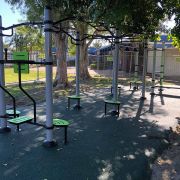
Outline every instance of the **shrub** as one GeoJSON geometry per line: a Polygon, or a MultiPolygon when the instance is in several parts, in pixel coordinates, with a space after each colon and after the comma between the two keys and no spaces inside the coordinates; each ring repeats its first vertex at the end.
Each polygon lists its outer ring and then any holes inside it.
{"type": "Polygon", "coordinates": [[[90,69],[97,69],[97,64],[90,64],[90,69]]]}

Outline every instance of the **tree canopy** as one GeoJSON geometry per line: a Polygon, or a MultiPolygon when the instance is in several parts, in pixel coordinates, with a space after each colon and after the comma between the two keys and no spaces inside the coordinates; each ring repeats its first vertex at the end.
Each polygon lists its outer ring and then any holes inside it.
{"type": "Polygon", "coordinates": [[[44,48],[44,38],[42,34],[40,29],[38,28],[34,28],[27,26],[20,26],[22,27],[17,27],[13,36],[11,39],[10,44],[12,47],[12,48],[17,50],[18,51],[40,51],[42,52],[44,48]]]}
{"type": "Polygon", "coordinates": [[[17,7],[24,6],[23,11],[27,13],[28,18],[37,18],[37,13],[41,18],[44,5],[50,5],[56,13],[59,12],[59,19],[63,18],[62,15],[65,17],[75,16],[80,17],[80,16],[86,19],[97,23],[102,22],[106,25],[118,28],[122,34],[129,34],[133,33],[150,35],[154,34],[159,24],[159,20],[163,19],[166,15],[170,18],[173,14],[175,17],[176,25],[172,32],[179,37],[180,15],[179,13],[180,9],[179,0],[139,0],[135,1],[131,0],[116,0],[112,2],[111,0],[73,0],[44,0],[40,1],[34,0],[5,0],[10,4],[17,7]]]}
{"type": "MultiPolygon", "coordinates": [[[[83,38],[85,34],[89,33],[88,29],[90,22],[94,27],[103,27],[109,30],[114,29],[118,29],[121,37],[125,37],[139,36],[143,37],[150,38],[154,37],[159,27],[160,20],[164,19],[166,17],[170,18],[174,15],[175,17],[176,25],[172,31],[173,36],[175,36],[177,44],[180,42],[180,7],[179,0],[113,0],[115,1],[107,0],[41,0],[5,0],[14,7],[21,9],[27,16],[28,20],[43,20],[43,10],[46,5],[50,6],[52,9],[53,21],[57,21],[63,19],[72,19],[72,17],[76,17],[73,21],[74,26],[80,33],[80,37],[83,38]]],[[[60,42],[56,42],[57,48],[57,59],[59,59],[60,65],[59,71],[64,72],[66,61],[65,49],[67,40],[66,35],[62,32],[54,34],[58,37],[54,38],[60,42]],[[63,52],[61,51],[64,50],[64,55],[59,51],[63,52]]],[[[88,41],[84,40],[80,45],[81,46],[80,53],[81,77],[88,78],[87,59],[87,49],[91,42],[90,40],[88,41]]],[[[65,23],[61,23],[61,29],[66,27],[65,31],[68,31],[67,25],[69,25],[69,21],[65,23]]],[[[64,83],[68,78],[64,78],[64,83]]],[[[96,28],[95,28],[94,33],[96,33],[96,28]]],[[[63,77],[62,73],[60,77],[63,77]]]]}

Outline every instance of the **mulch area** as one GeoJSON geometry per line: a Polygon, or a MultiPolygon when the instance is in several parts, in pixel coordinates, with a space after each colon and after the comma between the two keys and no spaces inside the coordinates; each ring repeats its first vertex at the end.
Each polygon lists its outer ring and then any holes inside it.
{"type": "Polygon", "coordinates": [[[170,145],[168,149],[163,152],[161,156],[157,158],[157,159],[153,165],[152,170],[152,176],[151,180],[179,180],[180,178],[180,119],[178,116],[179,125],[177,125],[176,129],[173,130],[171,134],[170,132],[169,139],[169,141],[170,145]]]}

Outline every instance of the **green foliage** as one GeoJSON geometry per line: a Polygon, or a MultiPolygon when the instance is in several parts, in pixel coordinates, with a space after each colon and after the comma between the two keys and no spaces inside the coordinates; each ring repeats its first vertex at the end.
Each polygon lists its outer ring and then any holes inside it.
{"type": "Polygon", "coordinates": [[[68,52],[70,56],[75,56],[76,54],[76,45],[71,43],[70,39],[68,39],[68,52]]]}
{"type": "Polygon", "coordinates": [[[93,47],[97,48],[101,48],[102,46],[102,41],[98,40],[97,40],[93,43],[93,47]]]}
{"type": "Polygon", "coordinates": [[[97,64],[90,64],[90,69],[97,69],[97,64]]]}
{"type": "MultiPolygon", "coordinates": [[[[120,0],[114,1],[113,2],[109,0],[97,0],[94,4],[91,9],[92,14],[93,14],[93,19],[96,23],[100,20],[102,20],[106,25],[110,25],[115,27],[119,29],[120,33],[125,36],[125,35],[136,34],[143,34],[149,37],[153,36],[158,27],[159,21],[159,20],[163,19],[166,14],[169,18],[170,17],[174,14],[178,17],[178,10],[179,6],[178,4],[178,0],[161,0],[163,1],[158,0],[154,1],[155,0],[140,0],[136,1],[128,0],[124,1],[120,0]],[[95,11],[97,13],[93,13],[95,11]]],[[[180,23],[177,22],[176,24],[180,24],[180,23]]]]}
{"type": "Polygon", "coordinates": [[[32,27],[26,26],[20,26],[22,27],[17,27],[14,35],[11,40],[10,44],[14,47],[15,47],[16,51],[43,51],[44,45],[44,37],[41,32],[41,30],[32,27]]]}
{"type": "Polygon", "coordinates": [[[22,7],[24,12],[27,14],[28,19],[42,19],[43,15],[43,9],[45,5],[51,6],[53,10],[54,19],[56,20],[65,17],[69,17],[76,16],[85,18],[87,20],[91,20],[96,23],[103,22],[108,26],[113,26],[119,29],[121,35],[132,34],[144,34],[147,36],[153,36],[159,25],[159,20],[163,19],[166,16],[170,17],[175,14],[176,25],[173,31],[179,39],[179,35],[180,29],[179,30],[180,22],[180,17],[179,10],[180,6],[179,4],[179,0],[139,0],[135,1],[131,0],[117,0],[112,2],[111,0],[86,0],[82,1],[60,0],[44,0],[40,1],[34,0],[5,0],[13,6],[22,7]]]}
{"type": "Polygon", "coordinates": [[[174,47],[175,47],[179,48],[180,51],[180,40],[180,39],[172,34],[169,34],[168,37],[168,39],[172,38],[173,43],[172,43],[174,47]]]}

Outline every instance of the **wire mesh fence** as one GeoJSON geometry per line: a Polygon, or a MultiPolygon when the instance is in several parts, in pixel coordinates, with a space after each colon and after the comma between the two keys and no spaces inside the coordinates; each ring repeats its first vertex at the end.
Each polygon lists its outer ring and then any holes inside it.
{"type": "MultiPolygon", "coordinates": [[[[93,71],[94,71],[96,75],[112,78],[113,70],[113,51],[112,54],[94,55],[90,55],[89,58],[89,66],[90,72],[93,71]]],[[[118,71],[119,77],[121,77],[130,78],[134,76],[135,72],[135,54],[132,52],[121,52],[119,56],[119,73],[118,71]]],[[[143,56],[139,56],[138,59],[138,75],[140,76],[142,75],[143,63],[143,56]]]]}

